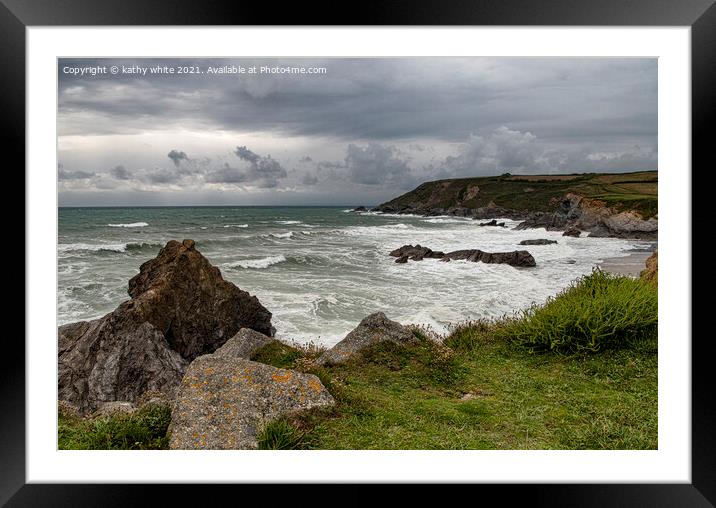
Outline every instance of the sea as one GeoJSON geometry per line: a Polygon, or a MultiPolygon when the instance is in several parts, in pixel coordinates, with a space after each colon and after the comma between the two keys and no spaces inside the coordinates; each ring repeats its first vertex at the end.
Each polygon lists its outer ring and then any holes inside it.
{"type": "Polygon", "coordinates": [[[255,296],[272,313],[278,339],[331,346],[340,340],[368,314],[381,310],[392,320],[426,326],[441,335],[462,322],[511,315],[554,296],[605,259],[624,256],[651,247],[651,242],[609,238],[573,238],[540,229],[516,231],[517,220],[501,219],[507,227],[480,227],[480,220],[452,217],[429,217],[351,212],[349,207],[163,207],[105,208],[59,208],[58,213],[58,294],[57,307],[59,324],[102,317],[128,298],[128,280],[170,240],[194,239],[198,250],[220,269],[223,277],[255,296]],[[405,244],[419,244],[435,250],[479,249],[493,253],[526,248],[538,263],[535,268],[518,268],[506,265],[454,261],[446,263],[433,259],[398,265],[388,252],[405,244]],[[556,239],[558,244],[519,246],[521,240],[539,238],[556,239]]]}

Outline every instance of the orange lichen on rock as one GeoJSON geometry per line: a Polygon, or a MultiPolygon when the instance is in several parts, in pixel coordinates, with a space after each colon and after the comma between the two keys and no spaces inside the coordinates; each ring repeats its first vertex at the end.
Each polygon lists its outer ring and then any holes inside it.
{"type": "Polygon", "coordinates": [[[277,382],[282,383],[288,382],[292,379],[293,375],[294,374],[290,371],[284,371],[283,375],[280,371],[273,374],[272,375],[272,379],[277,382]]]}

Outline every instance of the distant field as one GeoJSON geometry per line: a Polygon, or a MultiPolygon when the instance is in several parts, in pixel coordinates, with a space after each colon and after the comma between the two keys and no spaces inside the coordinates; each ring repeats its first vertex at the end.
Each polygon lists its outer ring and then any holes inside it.
{"type": "Polygon", "coordinates": [[[378,207],[387,207],[395,209],[411,208],[417,210],[447,209],[453,207],[477,208],[492,205],[523,211],[553,211],[558,205],[559,200],[567,194],[572,193],[603,201],[605,205],[620,211],[635,210],[647,219],[658,213],[658,173],[654,171],[629,173],[613,174],[588,173],[576,175],[509,175],[443,180],[424,183],[417,188],[378,207]]]}
{"type": "Polygon", "coordinates": [[[559,181],[572,180],[580,177],[582,175],[513,175],[508,179],[513,180],[540,181],[559,181]]]}

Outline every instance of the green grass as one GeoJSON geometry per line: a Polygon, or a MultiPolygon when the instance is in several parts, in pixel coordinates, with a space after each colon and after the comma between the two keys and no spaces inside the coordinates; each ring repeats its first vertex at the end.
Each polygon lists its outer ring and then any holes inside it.
{"type": "MultiPolygon", "coordinates": [[[[618,330],[624,340],[610,348],[579,347],[577,352],[540,351],[511,339],[517,322],[540,331],[546,323],[529,322],[530,318],[472,322],[456,328],[440,346],[425,338],[416,346],[401,346],[383,342],[355,356],[345,364],[321,370],[323,380],[338,402],[335,408],[310,411],[283,423],[301,431],[303,447],[325,449],[657,449],[657,377],[656,326],[656,306],[650,303],[618,330]]],[[[623,315],[638,309],[640,300],[629,291],[639,281],[597,273],[583,279],[543,308],[572,320],[584,311],[598,331],[605,327],[593,313],[601,307],[596,295],[605,294],[613,308],[602,308],[602,322],[624,323],[623,315]],[[632,294],[631,300],[622,297],[632,294]]]]}
{"type": "Polygon", "coordinates": [[[130,414],[122,414],[106,417],[87,419],[60,414],[58,418],[58,449],[135,449],[144,450],[168,448],[167,428],[171,420],[171,412],[167,406],[151,405],[130,414]]]}
{"type": "MultiPolygon", "coordinates": [[[[337,405],[287,416],[262,426],[258,436],[260,449],[657,449],[657,386],[656,287],[632,279],[593,272],[541,307],[536,307],[518,318],[470,322],[457,327],[440,343],[435,342],[432,330],[416,328],[413,332],[421,341],[408,347],[386,342],[374,345],[341,365],[321,368],[313,362],[321,349],[273,343],[258,352],[253,358],[272,365],[316,374],[334,397],[337,405]],[[554,349],[536,344],[558,344],[554,349]]],[[[95,421],[60,417],[60,448],[148,449],[165,448],[169,410],[155,410],[95,421]]]]}
{"type": "Polygon", "coordinates": [[[658,316],[657,290],[653,285],[638,279],[610,274],[595,269],[592,274],[581,278],[542,306],[534,306],[508,321],[498,330],[498,335],[532,350],[548,350],[560,352],[598,351],[605,349],[615,349],[636,346],[643,342],[653,342],[656,335],[658,316]]]}
{"type": "Polygon", "coordinates": [[[309,444],[306,438],[306,432],[300,430],[286,419],[281,418],[267,423],[262,427],[257,436],[259,449],[283,450],[284,449],[304,449],[309,448],[309,444]]]}

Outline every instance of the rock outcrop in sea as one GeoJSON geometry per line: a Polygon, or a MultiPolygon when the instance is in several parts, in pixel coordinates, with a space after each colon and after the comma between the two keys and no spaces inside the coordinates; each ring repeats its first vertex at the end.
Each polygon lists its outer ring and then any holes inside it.
{"type": "Polygon", "coordinates": [[[421,261],[426,258],[433,258],[441,261],[448,262],[452,260],[463,260],[475,262],[507,264],[518,267],[532,267],[536,266],[536,262],[531,254],[527,251],[523,250],[507,252],[490,253],[476,249],[471,249],[459,250],[446,253],[439,251],[434,251],[428,247],[424,247],[419,245],[405,245],[390,252],[389,255],[397,258],[395,263],[407,263],[408,260],[417,261],[421,261]]]}
{"type": "Polygon", "coordinates": [[[527,239],[529,240],[524,240],[519,243],[519,245],[544,245],[555,244],[559,243],[555,240],[543,239],[527,239]]]}
{"type": "Polygon", "coordinates": [[[357,353],[375,344],[386,341],[398,344],[406,344],[415,343],[419,341],[409,328],[387,318],[383,312],[378,312],[365,317],[353,331],[329,350],[323,353],[315,362],[320,365],[336,365],[344,362],[357,353]]]}
{"type": "Polygon", "coordinates": [[[273,335],[270,312],[252,295],[223,279],[218,268],[212,265],[196,248],[193,240],[169,241],[155,258],[141,265],[139,273],[129,281],[129,294],[131,299],[120,304],[116,310],[96,320],[73,323],[59,327],[58,382],[58,398],[77,406],[82,414],[93,411],[106,402],[117,401],[133,402],[146,392],[153,391],[173,395],[189,363],[200,355],[212,353],[243,328],[249,328],[266,335],[273,335]]]}

